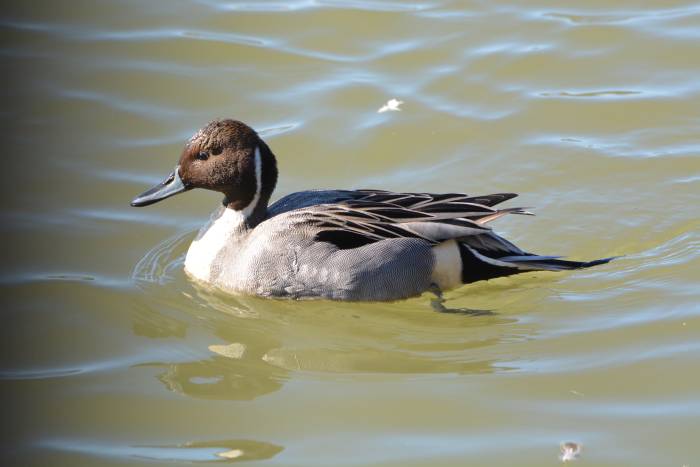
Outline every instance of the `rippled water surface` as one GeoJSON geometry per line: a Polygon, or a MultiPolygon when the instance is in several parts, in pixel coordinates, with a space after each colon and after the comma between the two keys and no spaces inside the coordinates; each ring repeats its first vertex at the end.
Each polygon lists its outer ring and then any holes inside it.
{"type": "Polygon", "coordinates": [[[1,18],[3,163],[2,239],[3,245],[0,381],[3,419],[2,464],[39,466],[166,465],[248,461],[283,466],[539,466],[559,464],[560,442],[581,443],[581,466],[691,466],[700,464],[700,310],[698,288],[700,276],[700,4],[686,1],[464,1],[154,1],[42,1],[5,4],[1,18]],[[182,274],[183,255],[195,232],[219,201],[216,194],[196,191],[138,211],[127,203],[173,168],[186,137],[213,117],[238,117],[260,130],[278,156],[281,176],[275,197],[304,188],[366,187],[416,191],[519,192],[518,205],[535,206],[538,217],[501,219],[495,229],[529,250],[584,259],[621,255],[614,263],[580,272],[532,274],[470,285],[446,294],[452,306],[494,310],[495,315],[472,317],[432,312],[428,295],[397,303],[289,302],[219,295],[197,287],[182,274]],[[391,97],[404,101],[399,112],[376,113],[391,97]]]}

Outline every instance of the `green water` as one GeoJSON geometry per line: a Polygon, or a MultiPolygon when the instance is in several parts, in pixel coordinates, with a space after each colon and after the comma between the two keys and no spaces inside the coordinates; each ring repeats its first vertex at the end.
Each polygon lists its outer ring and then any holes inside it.
{"type": "Polygon", "coordinates": [[[700,464],[700,307],[697,300],[700,275],[700,4],[684,1],[451,2],[347,1],[234,2],[156,1],[44,1],[7,3],[1,15],[3,166],[1,172],[3,245],[0,386],[3,419],[2,466],[143,466],[252,461],[251,465],[308,466],[542,466],[559,464],[560,442],[582,443],[581,466],[692,466],[700,464]],[[434,313],[426,296],[396,303],[288,302],[212,294],[193,285],[182,272],[183,255],[196,230],[220,201],[215,193],[192,192],[142,210],[128,207],[129,200],[172,170],[186,137],[215,117],[236,117],[258,129],[278,156],[281,176],[275,197],[306,188],[378,188],[412,191],[517,192],[522,196],[508,205],[533,206],[537,216],[497,220],[496,230],[530,251],[582,259],[624,255],[609,265],[572,273],[538,273],[471,285],[447,293],[451,306],[494,310],[494,316],[470,317],[434,313]],[[391,97],[404,101],[399,112],[376,113],[391,97]]]}

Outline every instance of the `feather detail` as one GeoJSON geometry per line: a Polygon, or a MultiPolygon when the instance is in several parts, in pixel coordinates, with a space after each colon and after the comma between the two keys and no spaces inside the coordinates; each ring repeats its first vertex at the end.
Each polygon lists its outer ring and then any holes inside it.
{"type": "Polygon", "coordinates": [[[534,213],[526,210],[532,208],[517,207],[515,208],[508,208],[496,211],[492,214],[478,218],[477,223],[481,225],[485,224],[508,214],[529,215],[534,217],[534,213]]]}
{"type": "MultiPolygon", "coordinates": [[[[422,239],[434,245],[447,240],[479,235],[491,231],[485,223],[507,214],[530,214],[522,208],[509,208],[498,211],[486,204],[495,204],[517,195],[506,193],[472,197],[462,193],[433,194],[427,193],[397,193],[381,190],[358,190],[353,192],[343,192],[349,198],[327,204],[317,204],[289,212],[317,230],[317,238],[341,245],[353,245],[393,238],[405,237],[422,239]],[[327,232],[319,236],[319,232],[327,232]]],[[[519,250],[504,240],[494,242],[507,254],[521,254],[519,250]]]]}

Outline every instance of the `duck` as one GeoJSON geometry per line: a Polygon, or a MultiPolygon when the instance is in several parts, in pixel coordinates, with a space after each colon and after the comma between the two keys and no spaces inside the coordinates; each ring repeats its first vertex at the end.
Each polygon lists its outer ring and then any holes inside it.
{"type": "Polygon", "coordinates": [[[134,198],[130,205],[143,207],[194,189],[212,190],[223,195],[223,200],[191,243],[185,257],[184,270],[194,280],[228,293],[294,299],[314,298],[351,301],[396,301],[433,291],[441,298],[444,291],[475,282],[534,271],[560,271],[587,268],[609,262],[613,257],[581,262],[526,252],[493,231],[488,223],[507,215],[533,215],[525,207],[495,207],[517,196],[513,193],[498,193],[476,196],[459,193],[396,192],[377,189],[319,189],[294,192],[269,205],[278,177],[277,160],[269,146],[253,128],[238,120],[221,119],[212,121],[198,131],[186,142],[177,165],[164,181],[134,198]]]}

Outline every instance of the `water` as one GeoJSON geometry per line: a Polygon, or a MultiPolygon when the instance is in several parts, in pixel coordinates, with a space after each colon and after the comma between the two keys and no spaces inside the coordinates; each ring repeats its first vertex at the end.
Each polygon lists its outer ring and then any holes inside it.
{"type": "Polygon", "coordinates": [[[310,466],[406,466],[557,465],[560,442],[582,443],[581,466],[696,466],[699,462],[700,398],[699,213],[700,5],[684,1],[461,2],[338,1],[230,2],[182,0],[141,2],[28,2],[5,6],[1,19],[3,159],[2,184],[3,296],[0,365],[4,430],[2,440],[3,466],[180,465],[257,460],[259,465],[310,466]],[[448,293],[451,306],[495,310],[494,316],[468,317],[434,313],[426,296],[396,303],[287,302],[212,294],[191,284],[181,271],[186,246],[219,200],[216,194],[195,191],[139,211],[128,206],[131,198],[169,173],[190,133],[215,117],[238,117],[261,131],[279,158],[281,178],[275,197],[304,188],[343,187],[481,193],[513,191],[522,195],[513,205],[534,206],[538,217],[499,219],[496,229],[528,250],[583,259],[624,255],[612,264],[574,273],[539,273],[471,285],[448,293]],[[391,97],[404,101],[401,112],[376,113],[391,97]]]}

